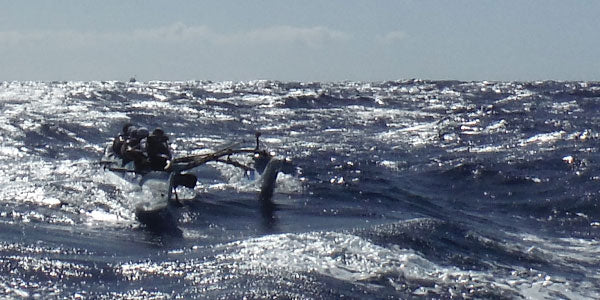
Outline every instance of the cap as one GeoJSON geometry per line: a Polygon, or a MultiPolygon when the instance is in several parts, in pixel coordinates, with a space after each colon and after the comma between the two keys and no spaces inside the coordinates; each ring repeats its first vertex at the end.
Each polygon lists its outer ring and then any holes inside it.
{"type": "Polygon", "coordinates": [[[122,128],[122,133],[128,133],[129,128],[133,126],[133,124],[131,123],[126,123],[122,128]]]}
{"type": "Polygon", "coordinates": [[[148,129],[144,127],[139,127],[135,132],[135,137],[138,138],[143,138],[148,137],[149,133],[148,129]]]}
{"type": "Polygon", "coordinates": [[[137,127],[132,125],[127,128],[127,132],[126,132],[128,136],[134,136],[137,129],[137,127]]]}
{"type": "Polygon", "coordinates": [[[152,135],[155,136],[162,136],[164,135],[164,131],[160,128],[157,128],[153,130],[152,135]]]}

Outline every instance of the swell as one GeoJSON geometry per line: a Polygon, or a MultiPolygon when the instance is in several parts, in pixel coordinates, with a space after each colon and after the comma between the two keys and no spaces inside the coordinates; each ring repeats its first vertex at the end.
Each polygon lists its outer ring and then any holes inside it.
{"type": "Polygon", "coordinates": [[[430,261],[440,265],[454,266],[464,270],[486,271],[504,276],[513,270],[521,268],[526,269],[533,268],[545,272],[559,274],[569,274],[585,279],[585,272],[578,267],[566,262],[558,263],[553,257],[544,255],[541,251],[533,251],[530,245],[521,242],[513,236],[504,234],[501,226],[497,227],[491,226],[485,227],[481,226],[476,229],[470,224],[456,220],[449,221],[426,217],[410,219],[359,229],[353,229],[351,233],[364,238],[373,243],[388,248],[399,247],[405,249],[411,249],[423,255],[430,261]]]}

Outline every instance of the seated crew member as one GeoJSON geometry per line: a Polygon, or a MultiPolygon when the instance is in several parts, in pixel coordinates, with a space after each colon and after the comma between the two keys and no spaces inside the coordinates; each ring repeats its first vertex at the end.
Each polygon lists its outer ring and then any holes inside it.
{"type": "Polygon", "coordinates": [[[119,151],[118,150],[118,155],[122,160],[122,164],[123,166],[130,162],[131,160],[127,158],[124,154],[126,150],[128,142],[128,140],[132,139],[133,140],[129,142],[131,143],[135,143],[135,135],[137,130],[137,126],[129,126],[125,135],[124,136],[124,140],[119,151]]]}
{"type": "Polygon", "coordinates": [[[149,133],[147,129],[142,127],[133,131],[130,137],[126,140],[121,149],[121,153],[123,157],[123,164],[133,161],[137,170],[143,169],[148,166],[148,159],[146,155],[146,139],[149,133]]]}
{"type": "Polygon", "coordinates": [[[167,164],[167,161],[172,158],[169,148],[168,142],[168,138],[164,132],[161,128],[156,128],[151,135],[147,137],[147,150],[149,165],[152,170],[163,171],[167,164]]]}
{"type": "Polygon", "coordinates": [[[125,142],[129,136],[130,132],[129,130],[130,128],[134,128],[132,123],[126,123],[122,128],[122,132],[121,132],[114,138],[112,146],[112,150],[113,154],[117,157],[122,158],[121,151],[122,146],[125,142]]]}

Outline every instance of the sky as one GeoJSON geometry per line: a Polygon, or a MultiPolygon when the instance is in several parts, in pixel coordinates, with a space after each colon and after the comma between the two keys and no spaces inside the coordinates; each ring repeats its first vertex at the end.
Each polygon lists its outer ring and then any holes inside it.
{"type": "Polygon", "coordinates": [[[600,81],[600,1],[588,0],[458,0],[452,1],[412,0],[256,0],[252,1],[152,0],[24,0],[20,1],[0,0],[0,81],[127,80],[134,75],[140,81],[157,80],[186,80],[241,81],[265,79],[287,81],[379,81],[404,79],[522,81],[545,80],[571,80],[600,81]]]}

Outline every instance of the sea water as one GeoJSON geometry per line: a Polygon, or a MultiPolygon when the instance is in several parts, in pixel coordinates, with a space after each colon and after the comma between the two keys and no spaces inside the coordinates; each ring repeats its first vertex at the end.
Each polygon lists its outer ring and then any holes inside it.
{"type": "Polygon", "coordinates": [[[493,298],[600,299],[600,152],[600,82],[467,82],[408,80],[404,81],[323,83],[263,81],[239,82],[0,82],[0,297],[9,299],[32,298],[118,299],[261,298],[302,299],[493,298]],[[261,146],[294,163],[294,173],[278,175],[273,200],[277,208],[266,217],[257,198],[261,184],[233,166],[211,163],[193,170],[200,179],[194,190],[179,190],[183,205],[173,208],[165,230],[151,229],[137,221],[134,214],[136,183],[106,170],[99,163],[105,147],[127,122],[166,130],[174,157],[209,152],[231,142],[253,142],[255,132],[262,132],[261,146]]]}

